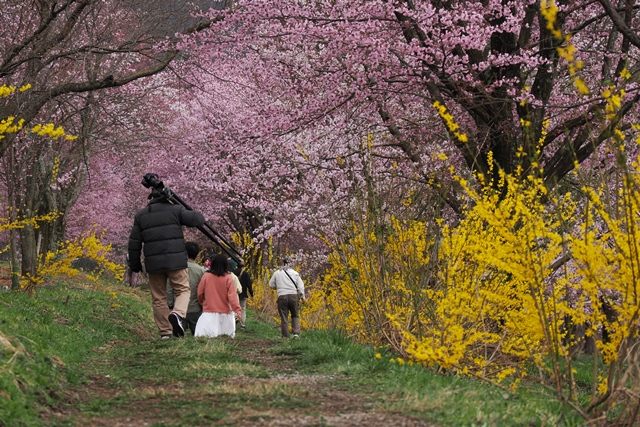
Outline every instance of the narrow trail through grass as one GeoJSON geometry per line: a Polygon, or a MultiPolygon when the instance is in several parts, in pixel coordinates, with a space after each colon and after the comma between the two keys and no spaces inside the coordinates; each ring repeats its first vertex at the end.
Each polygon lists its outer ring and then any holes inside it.
{"type": "Polygon", "coordinates": [[[282,340],[274,322],[261,322],[250,316],[247,330],[239,331],[236,338],[159,340],[152,320],[148,291],[107,284],[96,286],[75,283],[41,288],[33,295],[0,292],[0,426],[22,427],[57,426],[206,426],[214,425],[287,426],[424,426],[475,426],[582,425],[582,420],[545,390],[525,383],[513,394],[489,384],[404,363],[391,353],[355,343],[339,331],[304,330],[301,339],[282,340]]]}
{"type": "MultiPolygon", "coordinates": [[[[323,425],[355,426],[370,425],[420,426],[430,425],[423,420],[389,410],[388,399],[370,388],[358,393],[351,387],[349,374],[313,372],[297,366],[301,350],[298,344],[278,338],[276,329],[264,324],[253,322],[234,339],[194,339],[189,336],[183,339],[162,340],[146,337],[134,342],[114,342],[99,349],[87,364],[89,382],[69,392],[70,402],[58,412],[51,414],[50,423],[60,425],[128,426],[161,425],[171,426],[188,425],[318,426],[323,425]]],[[[302,336],[299,344],[314,338],[302,336]]]]}

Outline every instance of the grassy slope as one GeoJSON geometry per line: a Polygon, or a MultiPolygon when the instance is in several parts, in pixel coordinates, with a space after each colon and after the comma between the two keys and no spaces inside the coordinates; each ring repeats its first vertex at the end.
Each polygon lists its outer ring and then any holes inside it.
{"type": "Polygon", "coordinates": [[[292,341],[280,346],[279,351],[297,356],[299,369],[309,372],[327,372],[343,375],[342,379],[349,388],[360,393],[374,391],[389,397],[385,405],[391,410],[399,411],[440,424],[453,425],[578,425],[582,421],[569,410],[553,400],[549,393],[538,388],[522,387],[516,395],[511,395],[489,384],[455,376],[441,375],[417,366],[400,365],[387,359],[375,360],[372,349],[352,343],[339,333],[328,331],[312,331],[305,335],[305,340],[292,341]]]}
{"type": "Polygon", "coordinates": [[[534,389],[522,389],[516,396],[509,396],[494,387],[463,378],[438,375],[415,366],[399,366],[384,359],[376,361],[373,349],[357,345],[335,332],[308,331],[298,340],[281,341],[273,325],[250,321],[248,331],[239,334],[236,340],[223,339],[200,341],[191,339],[162,341],[155,339],[147,293],[120,288],[104,289],[57,286],[40,290],[32,297],[19,293],[0,293],[0,425],[83,424],[106,418],[123,423],[138,411],[160,424],[182,425],[179,420],[189,420],[189,425],[206,425],[216,422],[232,423],[240,411],[246,419],[265,419],[265,409],[292,408],[319,416],[308,400],[321,399],[323,384],[311,384],[329,377],[334,397],[336,388],[371,404],[373,409],[408,415],[442,425],[575,425],[580,422],[570,411],[553,402],[549,395],[534,389]],[[301,383],[268,380],[279,376],[279,365],[305,376],[301,383]],[[2,335],[10,342],[2,344],[2,335]]]}
{"type": "Polygon", "coordinates": [[[83,364],[94,349],[118,339],[131,339],[147,333],[150,318],[146,301],[131,291],[116,294],[108,289],[98,290],[77,285],[60,286],[41,288],[33,297],[21,292],[0,292],[0,341],[0,374],[0,425],[38,425],[40,412],[66,398],[65,390],[84,381],[83,364]]]}

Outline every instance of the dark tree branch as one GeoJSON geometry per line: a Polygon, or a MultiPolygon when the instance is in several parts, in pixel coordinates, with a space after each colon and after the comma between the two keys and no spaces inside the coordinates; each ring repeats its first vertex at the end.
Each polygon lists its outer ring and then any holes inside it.
{"type": "MultiPolygon", "coordinates": [[[[46,103],[59,96],[71,93],[78,93],[122,86],[136,80],[156,74],[165,69],[178,53],[177,51],[172,51],[164,54],[163,58],[157,60],[157,63],[144,69],[117,77],[110,75],[98,80],[90,80],[78,82],[71,82],[60,84],[48,90],[37,92],[28,91],[16,95],[8,109],[2,112],[3,117],[14,115],[21,118],[28,124],[34,119],[46,103]]],[[[2,157],[10,144],[14,141],[15,135],[7,134],[4,139],[0,140],[0,157],[2,157]]]]}
{"type": "Polygon", "coordinates": [[[640,93],[632,99],[626,102],[620,109],[616,115],[596,137],[589,141],[589,136],[592,130],[588,125],[583,127],[575,138],[572,144],[564,144],[559,148],[545,165],[543,175],[545,183],[548,187],[553,187],[561,179],[574,168],[574,162],[581,163],[586,159],[604,142],[613,136],[615,130],[621,121],[640,99],[640,93]]]}
{"type": "Polygon", "coordinates": [[[608,16],[609,16],[616,27],[630,43],[639,48],[640,48],[640,36],[633,31],[630,27],[625,20],[625,17],[621,16],[616,9],[609,0],[598,0],[605,10],[608,16]]]}
{"type": "Polygon", "coordinates": [[[56,17],[70,5],[73,0],[72,0],[55,11],[55,4],[52,4],[50,9],[46,15],[46,18],[42,21],[37,29],[28,37],[19,44],[14,46],[8,51],[4,60],[0,66],[0,77],[3,77],[9,74],[16,66],[10,62],[23,50],[30,45],[42,34],[47,30],[56,17]]]}

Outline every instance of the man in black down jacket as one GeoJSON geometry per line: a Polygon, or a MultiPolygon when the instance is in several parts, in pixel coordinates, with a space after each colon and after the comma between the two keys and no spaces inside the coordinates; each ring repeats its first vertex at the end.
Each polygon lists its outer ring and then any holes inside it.
{"type": "Polygon", "coordinates": [[[190,289],[187,270],[187,255],[182,226],[195,227],[201,226],[205,221],[202,213],[187,210],[181,205],[170,203],[161,191],[153,190],[149,196],[150,200],[147,206],[137,212],[130,235],[128,247],[130,270],[139,273],[142,269],[140,256],[143,249],[145,267],[149,277],[149,285],[151,290],[154,319],[162,338],[184,335],[183,321],[185,317],[190,296],[190,289]],[[174,291],[175,299],[173,311],[169,312],[167,304],[166,284],[168,278],[174,291]]]}

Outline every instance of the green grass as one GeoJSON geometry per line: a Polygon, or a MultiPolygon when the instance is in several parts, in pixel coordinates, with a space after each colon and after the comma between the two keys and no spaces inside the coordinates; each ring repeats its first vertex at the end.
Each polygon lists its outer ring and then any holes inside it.
{"type": "Polygon", "coordinates": [[[282,343],[273,349],[274,353],[295,357],[298,369],[309,373],[340,374],[344,388],[354,391],[378,393],[389,397],[387,405],[389,410],[405,413],[442,425],[460,426],[489,425],[562,425],[575,426],[584,424],[584,420],[568,407],[555,400],[552,394],[543,388],[531,385],[522,385],[516,394],[511,394],[487,383],[453,375],[442,375],[418,366],[400,365],[388,355],[379,360],[375,359],[375,349],[355,344],[338,331],[308,331],[300,340],[290,340],[282,343]]]}
{"type": "Polygon", "coordinates": [[[94,350],[114,340],[134,340],[147,333],[141,324],[148,323],[147,302],[133,293],[114,295],[105,291],[63,284],[39,289],[35,295],[31,296],[22,292],[0,292],[0,336],[6,338],[4,344],[0,344],[0,389],[3,397],[0,401],[0,425],[40,425],[39,414],[49,406],[65,399],[64,393],[68,387],[78,384],[85,379],[83,364],[94,350]]]}
{"type": "MultiPolygon", "coordinates": [[[[278,366],[286,366],[304,377],[328,379],[328,384],[378,410],[409,415],[437,425],[465,426],[496,425],[578,425],[583,423],[572,410],[559,404],[549,393],[534,386],[523,386],[514,396],[483,382],[449,375],[443,375],[418,367],[391,363],[389,353],[377,361],[374,348],[356,344],[340,333],[333,331],[304,331],[300,339],[282,340],[273,324],[257,321],[250,315],[247,330],[239,332],[236,339],[206,339],[158,340],[152,319],[148,291],[136,291],[119,287],[93,288],[63,284],[39,289],[33,297],[17,292],[0,293],[0,345],[0,425],[22,426],[53,425],[87,425],[96,419],[111,420],[113,424],[125,423],[134,408],[152,425],[163,426],[233,424],[235,415],[246,414],[245,423],[277,417],[278,411],[292,411],[323,417],[313,406],[313,401],[328,390],[309,386],[303,381],[277,381],[278,366]],[[272,365],[260,359],[266,351],[272,365]],[[62,410],[66,415],[56,418],[51,414],[62,410]]],[[[587,369],[587,360],[579,362],[587,369]]]]}
{"type": "Polygon", "coordinates": [[[298,390],[284,386],[255,386],[254,380],[268,378],[269,374],[264,367],[245,361],[237,355],[235,342],[229,339],[195,339],[189,337],[181,340],[150,340],[110,349],[109,360],[123,360],[118,364],[110,364],[93,370],[94,375],[102,376],[109,375],[109,386],[118,394],[101,396],[80,404],[78,408],[83,415],[93,417],[127,418],[133,406],[146,413],[150,421],[162,425],[207,425],[247,409],[304,407],[306,403],[297,397],[298,390]]]}

